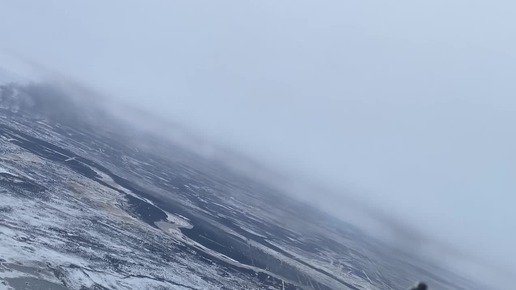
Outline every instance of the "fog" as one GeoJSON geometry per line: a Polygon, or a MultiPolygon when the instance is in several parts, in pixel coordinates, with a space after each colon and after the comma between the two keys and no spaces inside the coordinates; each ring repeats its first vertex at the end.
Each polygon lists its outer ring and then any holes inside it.
{"type": "Polygon", "coordinates": [[[324,186],[330,192],[303,190],[300,196],[339,216],[348,203],[355,204],[401,224],[404,230],[420,233],[443,255],[450,255],[472,264],[460,266],[470,275],[503,281],[516,272],[516,214],[514,210],[516,183],[516,84],[513,80],[516,68],[515,5],[513,1],[401,1],[109,1],[4,1],[0,6],[0,50],[37,68],[40,74],[70,78],[195,132],[200,139],[231,148],[293,178],[324,186]],[[477,267],[479,263],[492,271],[477,267]]]}

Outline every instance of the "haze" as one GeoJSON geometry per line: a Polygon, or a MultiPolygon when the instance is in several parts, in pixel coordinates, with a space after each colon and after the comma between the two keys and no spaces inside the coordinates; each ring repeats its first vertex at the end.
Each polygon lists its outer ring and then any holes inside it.
{"type": "MultiPolygon", "coordinates": [[[[288,1],[4,1],[0,6],[0,49],[86,84],[164,118],[185,125],[208,140],[234,148],[273,168],[321,183],[346,196],[351,195],[470,256],[473,261],[484,261],[502,276],[516,272],[516,214],[514,210],[516,183],[516,83],[514,79],[516,64],[515,3],[511,1],[288,1]]],[[[332,204],[332,213],[339,215],[339,204],[346,199],[313,194],[307,198],[318,201],[322,206],[332,204]]]]}

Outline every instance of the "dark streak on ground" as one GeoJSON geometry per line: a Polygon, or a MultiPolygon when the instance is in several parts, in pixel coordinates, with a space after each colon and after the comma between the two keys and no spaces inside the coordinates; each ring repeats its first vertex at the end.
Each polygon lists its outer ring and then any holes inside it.
{"type": "MultiPolygon", "coordinates": [[[[155,222],[166,220],[167,215],[164,211],[153,205],[105,183],[92,167],[108,175],[118,184],[140,197],[145,198],[164,207],[172,213],[179,214],[188,218],[196,225],[193,230],[182,229],[187,236],[211,249],[228,256],[244,264],[251,265],[265,270],[271,267],[264,262],[277,263],[279,268],[286,268],[280,261],[246,245],[241,241],[232,237],[210,224],[206,224],[205,220],[194,215],[189,211],[181,207],[170,204],[164,204],[156,198],[128,180],[113,173],[103,166],[95,162],[77,155],[70,151],[0,124],[0,133],[19,137],[13,143],[36,155],[62,164],[85,177],[117,191],[125,194],[130,206],[130,211],[143,221],[156,228],[155,222]],[[261,257],[268,257],[263,262],[261,257]]],[[[278,287],[282,286],[283,282],[281,279],[259,272],[235,266],[209,254],[187,245],[185,247],[196,251],[205,261],[214,262],[223,266],[258,278],[263,284],[278,287]]],[[[295,270],[291,269],[278,274],[290,273],[287,277],[291,278],[305,276],[296,272],[288,273],[295,270]]],[[[299,288],[285,281],[285,289],[291,290],[299,288]]],[[[318,284],[316,281],[298,281],[305,285],[309,282],[313,284],[318,284]]],[[[330,289],[323,284],[318,289],[330,289]]],[[[300,279],[291,279],[295,281],[300,279]]]]}

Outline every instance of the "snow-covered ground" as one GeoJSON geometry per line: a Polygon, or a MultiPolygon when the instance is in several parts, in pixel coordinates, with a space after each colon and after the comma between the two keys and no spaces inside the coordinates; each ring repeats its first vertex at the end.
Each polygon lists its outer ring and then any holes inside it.
{"type": "MultiPolygon", "coordinates": [[[[403,289],[420,279],[427,280],[442,290],[474,290],[474,284],[440,268],[394,250],[346,223],[338,221],[313,208],[287,197],[270,186],[222,168],[190,152],[151,136],[127,138],[118,123],[95,116],[96,122],[83,127],[83,118],[75,123],[68,113],[63,120],[45,119],[38,106],[21,106],[17,98],[23,97],[22,103],[34,103],[29,94],[17,95],[18,86],[5,90],[6,103],[0,105],[0,162],[0,289],[38,289],[42,288],[90,290],[119,289],[354,289],[403,289]]],[[[53,117],[58,119],[62,115],[52,111],[53,117]]],[[[79,111],[73,117],[81,116],[79,111]]]]}
{"type": "MultiPolygon", "coordinates": [[[[151,227],[135,218],[123,209],[125,201],[121,193],[101,186],[59,165],[48,162],[41,167],[37,164],[17,162],[18,170],[34,171],[38,170],[46,176],[45,180],[37,180],[49,186],[50,196],[47,201],[5,190],[0,191],[2,205],[9,205],[9,210],[0,211],[0,253],[2,268],[0,278],[8,282],[16,278],[39,279],[74,289],[99,285],[108,289],[158,289],[159,287],[179,289],[216,289],[220,287],[204,280],[200,273],[205,277],[221,280],[217,273],[217,267],[202,264],[184,255],[175,256],[171,254],[178,251],[173,247],[177,241],[160,231],[151,227]],[[163,252],[149,251],[145,245],[161,245],[163,252]],[[167,255],[167,261],[163,261],[162,255],[167,255]],[[20,267],[33,271],[20,271],[20,267]],[[50,183],[58,184],[50,187],[50,183]]],[[[227,285],[233,284],[229,280],[227,285]]],[[[179,222],[178,218],[172,220],[179,222]]]]}

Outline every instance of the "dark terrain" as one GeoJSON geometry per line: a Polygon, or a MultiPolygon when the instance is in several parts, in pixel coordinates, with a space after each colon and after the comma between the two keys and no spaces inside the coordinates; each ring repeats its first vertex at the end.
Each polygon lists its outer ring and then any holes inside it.
{"type": "Polygon", "coordinates": [[[357,228],[293,199],[270,184],[239,173],[226,164],[200,156],[187,148],[166,139],[124,124],[90,103],[69,97],[70,93],[48,85],[9,85],[0,86],[0,289],[115,289],[404,289],[418,279],[428,281],[436,289],[475,289],[473,284],[453,274],[394,249],[364,234],[357,228]]]}

